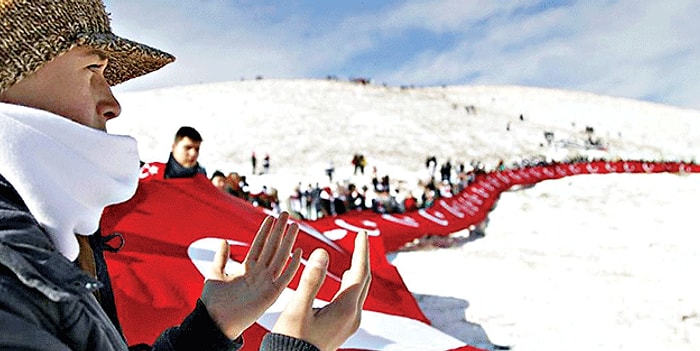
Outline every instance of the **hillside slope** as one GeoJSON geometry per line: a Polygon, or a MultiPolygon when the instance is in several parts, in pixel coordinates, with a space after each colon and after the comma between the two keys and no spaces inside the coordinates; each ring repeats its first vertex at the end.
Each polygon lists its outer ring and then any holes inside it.
{"type": "Polygon", "coordinates": [[[694,159],[698,157],[698,142],[686,136],[700,135],[700,112],[627,99],[615,98],[579,92],[509,86],[462,86],[419,88],[400,88],[327,80],[255,80],[188,86],[122,94],[117,96],[123,107],[123,116],[109,123],[110,132],[132,134],[139,140],[143,160],[163,160],[167,157],[174,132],[180,125],[190,125],[200,130],[205,140],[200,160],[211,172],[215,167],[227,171],[250,172],[249,157],[253,150],[260,156],[270,153],[273,172],[301,177],[320,176],[330,160],[338,167],[349,167],[352,155],[357,152],[365,154],[370,164],[380,166],[382,172],[419,171],[427,155],[436,155],[441,162],[449,158],[453,163],[479,161],[492,166],[502,159],[508,162],[533,155],[560,157],[580,152],[587,138],[598,139],[609,147],[606,152],[597,152],[590,155],[607,158],[694,159]],[[546,131],[554,133],[554,143],[548,147],[544,135],[546,131]],[[592,134],[585,134],[586,126],[594,129],[592,134]]]}

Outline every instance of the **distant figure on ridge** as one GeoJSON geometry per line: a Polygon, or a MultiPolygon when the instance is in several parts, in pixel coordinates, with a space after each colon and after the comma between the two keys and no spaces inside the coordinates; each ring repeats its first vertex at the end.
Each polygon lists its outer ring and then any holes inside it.
{"type": "Polygon", "coordinates": [[[332,182],[333,180],[334,166],[332,160],[328,165],[325,170],[325,172],[329,179],[329,182],[332,182]]]}
{"type": "Polygon", "coordinates": [[[263,174],[267,174],[269,173],[270,163],[270,158],[269,154],[265,154],[265,156],[263,160],[263,174]]]}
{"type": "Polygon", "coordinates": [[[255,152],[253,151],[251,155],[252,174],[254,175],[256,172],[257,158],[255,152]]]}

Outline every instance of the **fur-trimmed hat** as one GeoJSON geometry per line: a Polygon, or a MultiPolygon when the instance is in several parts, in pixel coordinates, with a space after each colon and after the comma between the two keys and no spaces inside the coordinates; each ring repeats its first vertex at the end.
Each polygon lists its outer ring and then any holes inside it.
{"type": "Polygon", "coordinates": [[[102,0],[0,0],[0,93],[37,70],[46,63],[77,46],[86,46],[105,51],[109,56],[109,63],[105,70],[105,78],[110,85],[115,85],[128,80],[154,71],[175,60],[174,56],[164,52],[136,42],[119,37],[112,33],[109,18],[102,0]]]}

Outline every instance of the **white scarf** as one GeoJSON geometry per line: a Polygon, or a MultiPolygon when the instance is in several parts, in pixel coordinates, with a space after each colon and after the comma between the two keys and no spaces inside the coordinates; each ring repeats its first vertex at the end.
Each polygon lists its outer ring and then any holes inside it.
{"type": "Polygon", "coordinates": [[[32,214],[49,235],[57,250],[72,261],[78,257],[79,247],[75,234],[92,235],[98,229],[100,217],[105,206],[127,200],[135,193],[138,182],[139,159],[135,139],[129,136],[111,135],[105,132],[87,127],[63,117],[41,110],[15,105],[0,103],[0,174],[8,180],[23,199],[32,214]]]}

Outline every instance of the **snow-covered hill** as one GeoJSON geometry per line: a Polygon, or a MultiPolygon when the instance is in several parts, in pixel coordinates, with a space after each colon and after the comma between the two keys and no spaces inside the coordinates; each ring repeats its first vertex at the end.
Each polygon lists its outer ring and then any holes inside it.
{"type": "Polygon", "coordinates": [[[442,161],[450,158],[453,163],[479,161],[492,166],[502,159],[508,162],[524,157],[539,155],[559,158],[580,152],[587,138],[598,139],[608,146],[608,151],[590,155],[612,158],[695,159],[700,151],[699,142],[685,135],[700,135],[700,111],[682,109],[637,101],[578,92],[508,86],[468,86],[417,88],[388,87],[329,80],[254,80],[179,87],[118,95],[123,107],[123,115],[109,125],[110,131],[135,135],[139,139],[142,158],[148,162],[167,158],[173,135],[180,125],[190,125],[198,129],[205,139],[200,160],[210,170],[250,172],[249,157],[253,150],[260,156],[270,153],[272,172],[300,178],[321,177],[328,162],[333,162],[337,168],[349,167],[353,153],[364,153],[371,165],[377,165],[380,173],[422,170],[426,156],[435,155],[442,161]],[[550,147],[544,136],[544,132],[553,132],[554,139],[550,147]],[[586,127],[592,128],[594,133],[586,134],[586,127]]]}
{"type": "MultiPolygon", "coordinates": [[[[425,158],[430,155],[453,163],[479,161],[492,168],[500,159],[510,162],[537,156],[559,158],[581,154],[592,157],[667,160],[700,160],[700,112],[637,101],[576,92],[521,87],[469,86],[418,88],[387,87],[328,80],[257,80],[179,87],[117,95],[123,106],[122,116],[107,125],[111,132],[136,136],[143,161],[166,161],[176,128],[186,124],[199,129],[205,140],[199,160],[211,171],[250,173],[249,153],[271,154],[271,174],[258,178],[285,193],[296,183],[324,180],[323,168],[332,160],[340,178],[353,178],[350,160],[355,152],[363,153],[380,174],[410,181],[425,174],[425,158]],[[588,138],[606,146],[605,150],[585,148],[588,138]],[[552,132],[551,146],[543,133],[552,132]]],[[[641,174],[579,176],[541,183],[531,189],[505,193],[492,213],[485,237],[450,249],[398,253],[390,256],[435,326],[467,343],[490,348],[492,343],[511,346],[516,350],[697,350],[700,343],[700,261],[695,204],[700,196],[700,175],[641,174]]]]}

